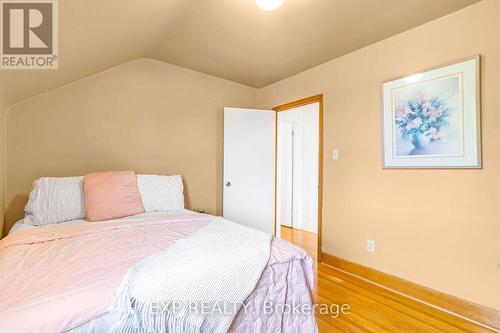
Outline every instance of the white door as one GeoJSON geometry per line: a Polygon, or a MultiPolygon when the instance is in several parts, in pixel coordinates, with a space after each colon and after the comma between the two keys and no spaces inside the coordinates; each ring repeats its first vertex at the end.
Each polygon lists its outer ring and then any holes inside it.
{"type": "Polygon", "coordinates": [[[274,233],[275,205],[275,156],[276,134],[276,115],[275,111],[233,108],[224,108],[224,153],[223,216],[228,219],[270,233],[274,233]]]}

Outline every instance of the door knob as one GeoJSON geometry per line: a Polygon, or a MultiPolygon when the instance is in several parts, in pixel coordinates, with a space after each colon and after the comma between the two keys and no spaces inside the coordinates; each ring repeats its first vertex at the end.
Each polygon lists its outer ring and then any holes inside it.
{"type": "Polygon", "coordinates": [[[225,185],[227,187],[231,187],[232,183],[231,185],[231,182],[227,181],[225,185]]]}

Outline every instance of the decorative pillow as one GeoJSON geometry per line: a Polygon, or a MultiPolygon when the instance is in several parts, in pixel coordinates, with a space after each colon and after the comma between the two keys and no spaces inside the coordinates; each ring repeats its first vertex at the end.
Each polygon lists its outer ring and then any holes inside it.
{"type": "Polygon", "coordinates": [[[84,176],[84,189],[86,213],[86,217],[88,221],[100,221],[123,217],[143,213],[144,209],[139,191],[137,185],[137,175],[132,171],[111,171],[107,172],[96,172],[84,176]]]}
{"type": "Polygon", "coordinates": [[[145,175],[137,174],[138,185],[145,211],[148,212],[159,212],[176,210],[180,210],[184,209],[184,201],[182,177],[178,175],[174,176],[145,175]]]}
{"type": "Polygon", "coordinates": [[[43,225],[68,221],[85,218],[85,214],[83,190],[83,177],[43,177],[34,181],[28,202],[25,208],[25,216],[24,223],[38,226],[43,225]]]}

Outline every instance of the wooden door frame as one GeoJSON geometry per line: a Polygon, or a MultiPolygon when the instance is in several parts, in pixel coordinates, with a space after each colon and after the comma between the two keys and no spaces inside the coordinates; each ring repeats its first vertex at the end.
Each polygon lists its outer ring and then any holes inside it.
{"type": "Polygon", "coordinates": [[[275,234],[277,234],[277,196],[278,190],[277,186],[278,168],[278,142],[279,138],[278,125],[278,113],[284,111],[306,105],[315,103],[319,103],[319,127],[318,168],[318,209],[317,242],[317,259],[318,263],[321,262],[322,256],[322,230],[323,214],[322,216],[323,208],[323,163],[324,141],[324,103],[323,94],[319,94],[274,107],[273,110],[276,111],[276,119],[275,123],[276,129],[275,158],[275,209],[274,226],[275,234]]]}

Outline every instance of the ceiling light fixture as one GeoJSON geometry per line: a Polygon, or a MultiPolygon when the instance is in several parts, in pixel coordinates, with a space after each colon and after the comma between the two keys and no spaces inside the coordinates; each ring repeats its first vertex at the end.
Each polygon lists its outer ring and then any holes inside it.
{"type": "Polygon", "coordinates": [[[286,0],[255,0],[257,6],[263,10],[268,11],[272,11],[277,9],[282,6],[285,1],[286,0]]]}

